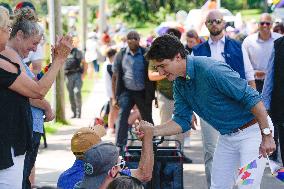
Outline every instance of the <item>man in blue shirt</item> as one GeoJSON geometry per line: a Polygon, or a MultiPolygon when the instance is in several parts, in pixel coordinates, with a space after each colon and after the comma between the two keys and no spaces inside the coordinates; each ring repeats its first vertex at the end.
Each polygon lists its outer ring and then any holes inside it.
{"type": "MultiPolygon", "coordinates": [[[[160,75],[165,75],[168,80],[174,80],[174,111],[172,119],[163,124],[154,127],[154,135],[158,136],[171,135],[184,132],[190,129],[192,113],[194,111],[202,118],[219,131],[221,135],[218,142],[213,161],[211,183],[211,189],[225,189],[232,188],[234,184],[237,168],[242,166],[255,159],[261,154],[266,157],[267,154],[271,154],[275,149],[275,144],[268,124],[267,113],[261,101],[261,98],[257,91],[248,86],[247,81],[241,79],[238,73],[232,70],[228,64],[220,62],[208,57],[195,57],[187,56],[185,49],[178,39],[169,35],[164,35],[155,40],[146,55],[146,58],[152,62],[160,75]]],[[[264,168],[258,167],[257,174],[253,184],[253,188],[259,188],[264,168]]],[[[145,123],[140,125],[137,129],[144,126],[145,123]]]]}
{"type": "Polygon", "coordinates": [[[127,35],[127,48],[122,48],[118,54],[117,54],[112,67],[113,74],[112,79],[113,100],[112,105],[119,106],[119,110],[118,117],[116,123],[117,130],[116,137],[116,144],[120,149],[120,153],[123,154],[124,147],[127,143],[128,119],[130,112],[134,105],[137,105],[142,118],[143,119],[152,123],[153,123],[152,116],[152,101],[154,98],[154,94],[155,90],[154,86],[154,82],[150,81],[148,77],[148,62],[144,59],[144,54],[146,50],[139,45],[140,38],[139,34],[135,31],[130,31],[127,35]]]}
{"type": "Polygon", "coordinates": [[[103,126],[97,125],[91,128],[85,127],[80,128],[76,131],[73,136],[71,140],[71,149],[76,158],[74,164],[60,175],[57,184],[57,188],[62,189],[73,189],[76,183],[82,180],[84,175],[84,163],[83,159],[84,153],[92,147],[92,146],[97,144],[101,142],[101,138],[105,133],[103,126]]]}
{"type": "MultiPolygon", "coordinates": [[[[284,102],[284,84],[283,86],[284,78],[283,74],[284,70],[284,36],[274,41],[274,48],[272,54],[268,63],[267,72],[262,93],[263,93],[263,98],[264,104],[267,110],[269,110],[273,123],[275,126],[275,131],[274,138],[277,145],[279,137],[279,141],[282,161],[284,164],[284,108],[283,110],[284,102]]],[[[273,153],[271,159],[277,160],[277,153],[273,153]]]]}

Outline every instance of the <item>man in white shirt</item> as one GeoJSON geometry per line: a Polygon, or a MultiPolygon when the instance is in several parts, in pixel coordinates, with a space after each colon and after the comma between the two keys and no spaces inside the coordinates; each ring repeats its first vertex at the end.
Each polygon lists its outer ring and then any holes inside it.
{"type": "MultiPolygon", "coordinates": [[[[214,10],[209,12],[206,19],[206,26],[210,33],[209,40],[193,48],[192,55],[197,56],[204,56],[211,57],[216,60],[222,61],[230,65],[232,69],[239,73],[241,78],[246,79],[251,86],[255,89],[254,74],[253,69],[247,54],[238,42],[225,36],[224,32],[225,24],[222,13],[218,10],[214,10]]],[[[208,188],[210,188],[211,184],[211,176],[213,157],[215,150],[218,138],[218,132],[204,120],[200,118],[200,123],[201,127],[204,152],[205,171],[207,180],[208,188]]],[[[196,119],[194,115],[192,119],[196,119]]]]}
{"type": "Polygon", "coordinates": [[[259,92],[263,91],[262,90],[264,80],[267,69],[267,65],[269,61],[269,58],[272,52],[274,41],[280,37],[282,36],[279,33],[271,32],[271,29],[273,24],[272,17],[267,13],[263,13],[260,17],[259,24],[258,22],[258,27],[259,31],[258,32],[247,37],[244,41],[242,45],[242,46],[249,58],[251,62],[254,72],[256,87],[259,92]]]}

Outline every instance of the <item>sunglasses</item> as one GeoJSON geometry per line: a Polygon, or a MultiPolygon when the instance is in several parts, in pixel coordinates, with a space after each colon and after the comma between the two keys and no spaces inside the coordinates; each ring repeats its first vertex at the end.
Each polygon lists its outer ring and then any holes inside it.
{"type": "Polygon", "coordinates": [[[126,165],[126,163],[124,159],[121,159],[120,162],[115,165],[116,166],[118,166],[122,169],[124,169],[126,165]]]}
{"type": "Polygon", "coordinates": [[[269,26],[273,23],[269,22],[260,22],[258,23],[262,26],[266,25],[269,26]]]}
{"type": "Polygon", "coordinates": [[[208,23],[206,24],[213,25],[214,22],[218,25],[222,23],[223,21],[223,19],[211,19],[213,20],[209,20],[205,21],[208,23]]]}

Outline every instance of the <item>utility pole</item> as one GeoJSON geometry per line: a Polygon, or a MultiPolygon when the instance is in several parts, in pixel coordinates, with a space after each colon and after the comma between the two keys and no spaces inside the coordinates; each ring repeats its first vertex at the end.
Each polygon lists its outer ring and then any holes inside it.
{"type": "MultiPolygon", "coordinates": [[[[54,84],[53,85],[53,100],[52,107],[55,111],[56,118],[55,119],[56,122],[61,122],[66,123],[65,112],[64,90],[64,72],[63,68],[61,68],[56,78],[56,80],[54,84]]],[[[58,36],[62,35],[61,11],[61,0],[49,0],[49,11],[50,21],[49,25],[50,29],[49,28],[50,34],[50,39],[51,45],[54,45],[56,41],[56,37],[58,34],[58,36]]]]}
{"type": "Polygon", "coordinates": [[[221,7],[221,0],[217,0],[217,9],[220,9],[221,7]]]}
{"type": "Polygon", "coordinates": [[[105,9],[106,5],[105,0],[100,0],[99,7],[99,36],[101,36],[103,32],[104,32],[106,28],[106,23],[107,25],[106,20],[105,9]]]}
{"type": "Polygon", "coordinates": [[[86,48],[86,41],[87,25],[87,15],[86,0],[80,0],[80,9],[81,25],[81,40],[80,38],[81,44],[81,49],[84,54],[85,54],[86,48]]]}

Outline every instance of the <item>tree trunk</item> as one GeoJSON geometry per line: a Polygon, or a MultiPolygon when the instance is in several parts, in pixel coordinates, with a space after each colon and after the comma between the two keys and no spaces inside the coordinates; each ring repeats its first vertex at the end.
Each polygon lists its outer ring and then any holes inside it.
{"type": "Polygon", "coordinates": [[[247,9],[248,8],[248,4],[247,0],[243,0],[243,9],[247,9]]]}
{"type": "MultiPolygon", "coordinates": [[[[56,116],[55,121],[57,122],[61,122],[65,123],[67,122],[65,116],[65,109],[64,88],[64,72],[63,68],[61,68],[56,78],[56,80],[53,87],[53,107],[55,110],[55,114],[56,116]]],[[[62,35],[61,11],[61,0],[49,0],[49,6],[50,22],[49,27],[50,25],[50,36],[51,44],[54,45],[56,40],[55,36],[60,35],[62,35]]]]}

